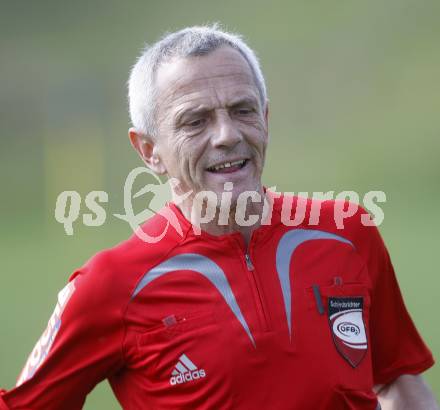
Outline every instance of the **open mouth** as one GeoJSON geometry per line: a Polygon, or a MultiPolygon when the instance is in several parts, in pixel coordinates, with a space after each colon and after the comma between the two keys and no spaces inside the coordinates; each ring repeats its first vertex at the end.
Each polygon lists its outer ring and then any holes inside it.
{"type": "Polygon", "coordinates": [[[230,162],[226,162],[218,165],[212,166],[207,168],[207,171],[214,173],[229,173],[237,171],[245,167],[248,162],[248,159],[241,159],[243,160],[239,160],[230,162]]]}

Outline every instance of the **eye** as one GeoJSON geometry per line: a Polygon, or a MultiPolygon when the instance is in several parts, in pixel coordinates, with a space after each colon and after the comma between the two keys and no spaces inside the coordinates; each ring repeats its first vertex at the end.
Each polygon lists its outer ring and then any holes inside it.
{"type": "Polygon", "coordinates": [[[254,111],[250,108],[244,107],[240,107],[242,108],[239,108],[235,111],[237,115],[244,116],[251,114],[254,111]]]}
{"type": "Polygon", "coordinates": [[[206,123],[206,119],[202,118],[188,122],[190,123],[187,123],[187,126],[191,128],[196,128],[202,126],[206,123]]]}

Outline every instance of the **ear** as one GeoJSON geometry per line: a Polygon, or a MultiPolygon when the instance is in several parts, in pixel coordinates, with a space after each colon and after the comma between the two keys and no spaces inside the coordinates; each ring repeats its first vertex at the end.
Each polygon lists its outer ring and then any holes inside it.
{"type": "Polygon", "coordinates": [[[132,146],[138,153],[146,165],[157,174],[161,175],[166,173],[166,169],[158,153],[158,147],[156,141],[152,137],[147,135],[140,132],[135,128],[131,127],[128,131],[128,135],[132,146]]]}

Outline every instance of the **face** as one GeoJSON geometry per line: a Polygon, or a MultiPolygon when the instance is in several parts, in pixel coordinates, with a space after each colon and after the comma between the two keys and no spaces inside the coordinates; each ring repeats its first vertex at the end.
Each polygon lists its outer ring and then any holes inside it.
{"type": "Polygon", "coordinates": [[[242,191],[261,191],[261,180],[268,137],[267,124],[267,108],[261,106],[258,90],[248,64],[239,52],[229,47],[222,47],[205,56],[175,59],[162,65],[157,72],[157,116],[158,132],[154,140],[150,151],[156,162],[156,171],[166,172],[169,177],[177,178],[183,191],[193,190],[194,193],[204,190],[214,191],[219,199],[226,182],[233,182],[233,203],[242,191]]]}

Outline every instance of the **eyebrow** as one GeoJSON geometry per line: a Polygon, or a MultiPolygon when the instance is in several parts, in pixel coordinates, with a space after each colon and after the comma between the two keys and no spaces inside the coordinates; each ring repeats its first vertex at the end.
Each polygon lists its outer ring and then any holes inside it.
{"type": "Polygon", "coordinates": [[[181,122],[184,117],[187,117],[202,114],[207,112],[211,110],[209,107],[205,106],[200,106],[196,108],[191,108],[181,110],[183,111],[178,112],[176,116],[175,117],[175,121],[173,121],[177,124],[181,122]]]}
{"type": "Polygon", "coordinates": [[[249,105],[258,107],[258,101],[255,97],[249,96],[243,96],[245,97],[241,97],[226,106],[229,108],[233,108],[239,106],[249,105]]]}
{"type": "MultiPolygon", "coordinates": [[[[192,108],[184,109],[177,113],[175,117],[175,123],[177,124],[181,122],[184,117],[196,116],[208,112],[213,109],[205,105],[202,105],[196,108],[192,108]]],[[[258,101],[255,97],[249,96],[245,96],[237,99],[226,105],[228,109],[240,106],[244,106],[249,105],[254,107],[258,107],[258,101]]]]}

